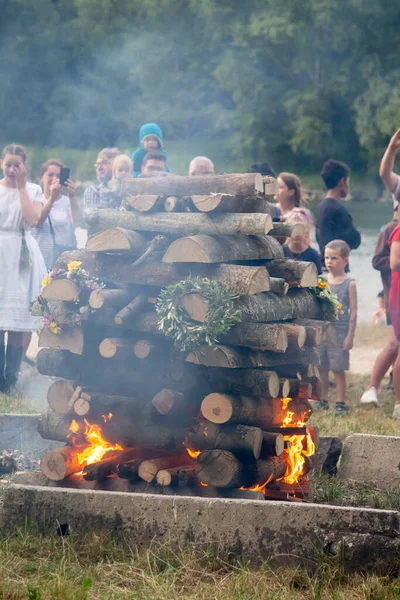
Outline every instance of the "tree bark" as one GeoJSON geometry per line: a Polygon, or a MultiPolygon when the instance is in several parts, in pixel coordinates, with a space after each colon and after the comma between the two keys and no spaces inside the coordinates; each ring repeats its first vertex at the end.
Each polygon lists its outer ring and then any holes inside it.
{"type": "Polygon", "coordinates": [[[298,363],[303,364],[307,364],[306,360],[313,363],[319,363],[319,356],[314,348],[308,347],[300,349],[291,345],[285,353],[278,353],[274,352],[243,348],[237,348],[222,345],[214,346],[203,345],[197,350],[190,352],[186,358],[187,362],[203,365],[207,367],[222,367],[230,369],[246,369],[268,367],[274,367],[275,365],[294,364],[298,363]]]}
{"type": "Polygon", "coordinates": [[[226,214],[176,213],[160,213],[146,214],[124,211],[118,211],[106,209],[99,209],[86,215],[86,223],[93,234],[88,240],[85,250],[92,251],[119,250],[136,250],[136,245],[131,242],[127,232],[131,231],[158,232],[165,234],[172,234],[190,236],[198,234],[217,235],[250,235],[265,236],[272,228],[272,220],[269,214],[242,213],[236,214],[226,214]]]}
{"type": "Polygon", "coordinates": [[[242,346],[278,352],[286,352],[288,345],[288,338],[286,326],[282,324],[246,323],[240,323],[230,329],[228,333],[220,338],[221,344],[231,344],[237,346],[242,346]]]}
{"type": "Polygon", "coordinates": [[[242,322],[264,322],[283,321],[295,319],[312,319],[320,317],[321,311],[319,301],[311,291],[303,289],[292,289],[285,297],[278,297],[271,293],[267,293],[250,296],[243,296],[235,301],[235,308],[242,311],[242,322]]]}
{"type": "Polygon", "coordinates": [[[84,250],[63,253],[56,264],[56,268],[65,268],[68,262],[72,260],[82,261],[82,267],[88,272],[91,277],[97,277],[103,281],[113,282],[119,285],[128,284],[134,284],[161,288],[191,276],[202,276],[221,283],[226,288],[244,295],[260,293],[269,289],[269,275],[265,266],[252,267],[248,266],[225,264],[170,264],[153,261],[147,262],[139,268],[131,269],[132,260],[129,256],[88,253],[84,250]]]}
{"type": "Polygon", "coordinates": [[[270,371],[254,369],[233,370],[231,369],[214,368],[210,369],[206,369],[205,374],[210,385],[215,392],[229,393],[236,395],[241,395],[260,396],[273,398],[278,396],[279,390],[279,379],[277,375],[270,371]]]}
{"type": "MultiPolygon", "coordinates": [[[[162,196],[153,194],[149,194],[145,195],[141,194],[133,195],[130,194],[126,196],[126,201],[129,206],[135,210],[141,212],[149,212],[155,210],[162,210],[164,204],[162,196]]],[[[90,212],[86,214],[86,220],[88,214],[90,215],[90,212]]]]}
{"type": "Polygon", "coordinates": [[[303,326],[291,324],[284,324],[283,326],[287,334],[289,344],[291,344],[299,348],[303,348],[306,342],[306,330],[303,326]]]}
{"type": "Polygon", "coordinates": [[[205,420],[202,420],[193,426],[187,438],[189,448],[196,451],[200,450],[215,449],[219,449],[232,451],[236,455],[252,456],[257,459],[260,454],[262,442],[262,432],[260,428],[243,425],[228,425],[220,426],[205,420]]]}
{"type": "Polygon", "coordinates": [[[290,287],[302,287],[306,288],[310,287],[314,287],[318,285],[318,275],[316,265],[311,262],[305,262],[286,258],[279,260],[275,259],[268,263],[267,267],[271,277],[276,277],[283,278],[288,283],[290,287]]]}
{"type": "Polygon", "coordinates": [[[223,193],[217,193],[219,194],[203,195],[193,195],[190,199],[197,210],[203,213],[227,213],[225,214],[240,213],[265,214],[269,215],[269,209],[264,197],[252,197],[236,196],[223,193]]]}
{"type": "Polygon", "coordinates": [[[276,237],[284,237],[284,238],[304,235],[306,231],[306,227],[303,223],[297,222],[273,222],[273,228],[269,231],[269,235],[276,237]]]}
{"type": "Polygon", "coordinates": [[[304,318],[299,318],[294,321],[294,323],[307,327],[306,328],[310,337],[310,343],[307,339],[307,343],[317,346],[318,345],[317,340],[319,339],[319,335],[318,331],[321,327],[322,333],[322,340],[320,343],[332,344],[336,344],[336,330],[334,325],[330,321],[326,321],[304,318]],[[314,334],[310,329],[310,328],[315,330],[314,334]]]}
{"type": "Polygon", "coordinates": [[[168,263],[219,263],[237,261],[246,261],[271,259],[279,259],[284,257],[282,248],[276,240],[272,237],[250,236],[236,236],[232,235],[220,236],[196,235],[177,239],[171,244],[164,255],[162,261],[168,263]]]}
{"type": "MultiPolygon", "coordinates": [[[[250,296],[243,296],[234,302],[234,307],[242,312],[242,322],[264,323],[291,320],[298,317],[307,315],[311,318],[320,316],[320,306],[318,301],[314,294],[307,290],[291,290],[287,296],[279,297],[275,294],[269,293],[258,294],[250,296]]],[[[208,301],[200,294],[196,294],[196,309],[190,308],[190,298],[185,307],[191,317],[198,321],[205,322],[207,317],[208,307],[208,301]]]]}
{"type": "Polygon", "coordinates": [[[282,296],[286,296],[288,292],[289,288],[289,284],[283,279],[282,278],[270,277],[270,287],[269,291],[282,296]]]}
{"type": "Polygon", "coordinates": [[[124,325],[128,322],[135,318],[143,309],[143,308],[147,306],[147,298],[145,294],[139,294],[130,302],[115,315],[114,320],[115,325],[124,325]]]}
{"type": "Polygon", "coordinates": [[[84,337],[82,328],[78,326],[73,327],[69,327],[61,331],[57,334],[53,333],[48,329],[42,328],[39,334],[38,345],[40,347],[52,348],[62,350],[68,350],[73,353],[79,355],[83,354],[84,342],[84,337]]]}
{"type": "Polygon", "coordinates": [[[280,456],[283,452],[285,448],[284,439],[283,434],[270,433],[263,431],[263,440],[260,455],[260,459],[262,460],[272,456],[280,456]]]}
{"type": "Polygon", "coordinates": [[[41,291],[41,296],[46,299],[51,299],[62,300],[68,302],[75,302],[79,297],[80,291],[77,285],[73,282],[67,279],[54,279],[41,291]]]}
{"type": "MultiPolygon", "coordinates": [[[[88,238],[85,247],[87,251],[100,252],[111,252],[113,251],[120,252],[124,251],[134,255],[138,255],[142,254],[146,247],[147,243],[146,239],[140,234],[135,231],[116,226],[118,227],[107,228],[92,235],[88,238]]],[[[115,214],[125,214],[125,213],[117,211],[109,211],[115,214]]]]}
{"type": "Polygon", "coordinates": [[[128,304],[132,299],[133,295],[131,292],[121,289],[103,289],[99,290],[94,290],[89,297],[89,305],[95,309],[113,309],[118,311],[128,304]]]}
{"type": "Polygon", "coordinates": [[[195,466],[195,463],[190,457],[186,451],[182,451],[182,452],[171,455],[143,461],[138,468],[138,474],[140,478],[149,483],[153,481],[160,470],[163,470],[184,465],[186,467],[191,465],[195,466]]]}
{"type": "Polygon", "coordinates": [[[187,402],[184,394],[181,393],[174,390],[166,389],[162,389],[156,394],[152,400],[152,404],[155,409],[162,415],[172,415],[178,416],[179,412],[183,410],[187,410],[187,402]]]}
{"type": "Polygon", "coordinates": [[[215,486],[219,488],[231,488],[250,487],[257,483],[257,474],[255,464],[250,468],[248,464],[241,463],[238,458],[228,451],[217,449],[212,450],[205,450],[197,457],[198,465],[196,471],[196,475],[201,482],[211,486],[215,486]]]}
{"type": "Polygon", "coordinates": [[[259,193],[264,194],[264,183],[260,174],[231,174],[227,175],[198,176],[185,177],[170,175],[164,177],[154,178],[143,178],[127,179],[123,180],[121,191],[124,196],[143,194],[147,194],[164,196],[171,195],[179,197],[219,193],[236,195],[237,196],[254,196],[259,193]]]}
{"type": "Polygon", "coordinates": [[[257,460],[257,484],[262,485],[274,481],[281,478],[285,475],[287,468],[287,457],[286,453],[282,453],[278,456],[274,456],[268,457],[263,460],[257,460]]]}
{"type": "Polygon", "coordinates": [[[190,485],[194,486],[198,485],[198,480],[195,473],[196,465],[190,466],[184,466],[166,469],[158,471],[156,477],[157,484],[163,486],[169,486],[182,487],[190,485]]]}

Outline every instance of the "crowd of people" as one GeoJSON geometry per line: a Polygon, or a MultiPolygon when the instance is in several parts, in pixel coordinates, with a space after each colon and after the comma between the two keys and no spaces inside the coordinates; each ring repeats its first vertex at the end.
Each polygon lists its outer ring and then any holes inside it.
{"type": "MultiPolygon", "coordinates": [[[[40,323],[30,312],[30,305],[40,293],[42,281],[61,253],[76,248],[75,228],[84,225],[84,210],[92,208],[121,208],[121,183],[125,178],[166,176],[170,171],[161,128],[156,123],[147,123],[140,128],[139,147],[129,156],[114,148],[104,148],[99,152],[95,166],[97,182],[85,188],[82,202],[77,196],[75,183],[70,179],[60,181],[65,165],[58,159],[49,159],[41,167],[39,184],[27,182],[27,156],[23,147],[16,144],[7,145],[1,153],[0,209],[0,392],[10,391],[16,383],[21,362],[33,333],[40,323]]],[[[279,189],[274,202],[266,202],[266,209],[275,221],[302,222],[301,234],[289,238],[283,248],[286,257],[315,263],[318,273],[322,274],[342,305],[336,325],[337,345],[319,347],[321,366],[321,398],[315,408],[328,411],[329,372],[333,371],[336,388],[336,415],[347,414],[346,393],[346,372],[349,368],[349,353],[353,345],[357,321],[357,288],[349,267],[350,252],[361,244],[361,238],[343,201],[349,193],[350,168],[338,160],[329,159],[322,167],[321,176],[327,190],[325,198],[319,202],[313,215],[304,205],[301,180],[294,173],[282,172],[276,176],[268,162],[253,164],[247,172],[277,177],[279,189]],[[312,246],[314,227],[319,252],[312,246]]],[[[384,290],[382,301],[387,309],[388,341],[376,360],[369,385],[361,399],[361,404],[378,404],[378,389],[387,371],[392,367],[395,395],[394,418],[400,419],[400,359],[398,353],[400,334],[400,232],[397,209],[400,198],[400,177],[393,171],[396,153],[400,146],[400,129],[392,138],[382,160],[380,175],[394,199],[394,218],[383,229],[379,237],[372,266],[380,271],[384,290]]],[[[215,176],[214,162],[204,156],[197,156],[190,163],[188,171],[189,176],[215,176]]]]}

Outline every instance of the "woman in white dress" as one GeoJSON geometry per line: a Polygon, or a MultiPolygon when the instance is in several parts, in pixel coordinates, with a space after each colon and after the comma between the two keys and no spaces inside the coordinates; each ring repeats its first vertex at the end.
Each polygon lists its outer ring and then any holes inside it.
{"type": "Polygon", "coordinates": [[[45,260],[47,269],[51,270],[58,257],[62,252],[76,248],[75,228],[82,224],[84,216],[78,199],[75,192],[76,186],[69,178],[64,185],[68,195],[62,194],[62,187],[60,183],[60,172],[64,164],[58,159],[50,159],[42,165],[40,173],[40,182],[43,188],[45,202],[38,225],[33,232],[45,260]]]}
{"type": "Polygon", "coordinates": [[[24,350],[28,345],[32,332],[37,329],[39,319],[32,317],[29,308],[31,303],[40,293],[42,280],[46,273],[45,263],[37,243],[30,230],[36,226],[40,218],[44,200],[40,186],[27,182],[26,153],[23,147],[15,144],[10,144],[5,147],[1,154],[1,168],[4,176],[0,181],[0,391],[9,391],[15,384],[24,350]],[[5,335],[7,331],[7,348],[5,348],[5,335]]]}

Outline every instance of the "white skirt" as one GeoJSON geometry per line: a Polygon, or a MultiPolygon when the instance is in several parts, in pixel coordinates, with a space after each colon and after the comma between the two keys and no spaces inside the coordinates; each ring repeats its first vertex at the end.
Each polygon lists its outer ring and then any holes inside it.
{"type": "Polygon", "coordinates": [[[25,232],[25,239],[30,254],[31,266],[20,269],[20,260],[22,240],[22,235],[18,232],[0,230],[0,331],[7,331],[25,332],[36,331],[43,319],[32,316],[29,309],[30,305],[41,292],[41,283],[47,272],[43,257],[36,241],[30,232],[25,232]]]}

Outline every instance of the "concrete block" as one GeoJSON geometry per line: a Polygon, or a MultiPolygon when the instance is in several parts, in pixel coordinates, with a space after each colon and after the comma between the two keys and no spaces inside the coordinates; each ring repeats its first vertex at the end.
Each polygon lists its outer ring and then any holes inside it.
{"type": "Polygon", "coordinates": [[[185,545],[194,544],[201,549],[205,546],[222,549],[226,552],[256,563],[267,560],[273,565],[306,564],[310,567],[313,561],[323,555],[340,557],[348,570],[373,570],[381,574],[398,573],[400,561],[400,514],[394,511],[348,508],[324,505],[269,501],[254,501],[174,496],[66,489],[40,486],[11,484],[5,489],[2,519],[3,531],[12,533],[19,527],[31,524],[44,534],[55,533],[60,526],[69,527],[72,532],[103,532],[112,536],[126,538],[139,547],[145,547],[155,542],[185,545]]]}
{"type": "Polygon", "coordinates": [[[322,472],[329,475],[336,475],[337,471],[337,465],[342,452],[343,444],[342,440],[338,437],[320,436],[317,451],[313,458],[314,472],[318,474],[322,472]]]}
{"type": "Polygon", "coordinates": [[[39,458],[45,453],[52,449],[65,444],[42,439],[37,430],[38,421],[40,414],[0,414],[0,451],[7,449],[18,450],[24,453],[29,453],[35,458],[39,458]]]}
{"type": "Polygon", "coordinates": [[[340,479],[344,479],[351,480],[383,489],[400,489],[400,437],[379,435],[359,434],[352,434],[345,439],[342,455],[338,470],[338,475],[340,479]]]}

